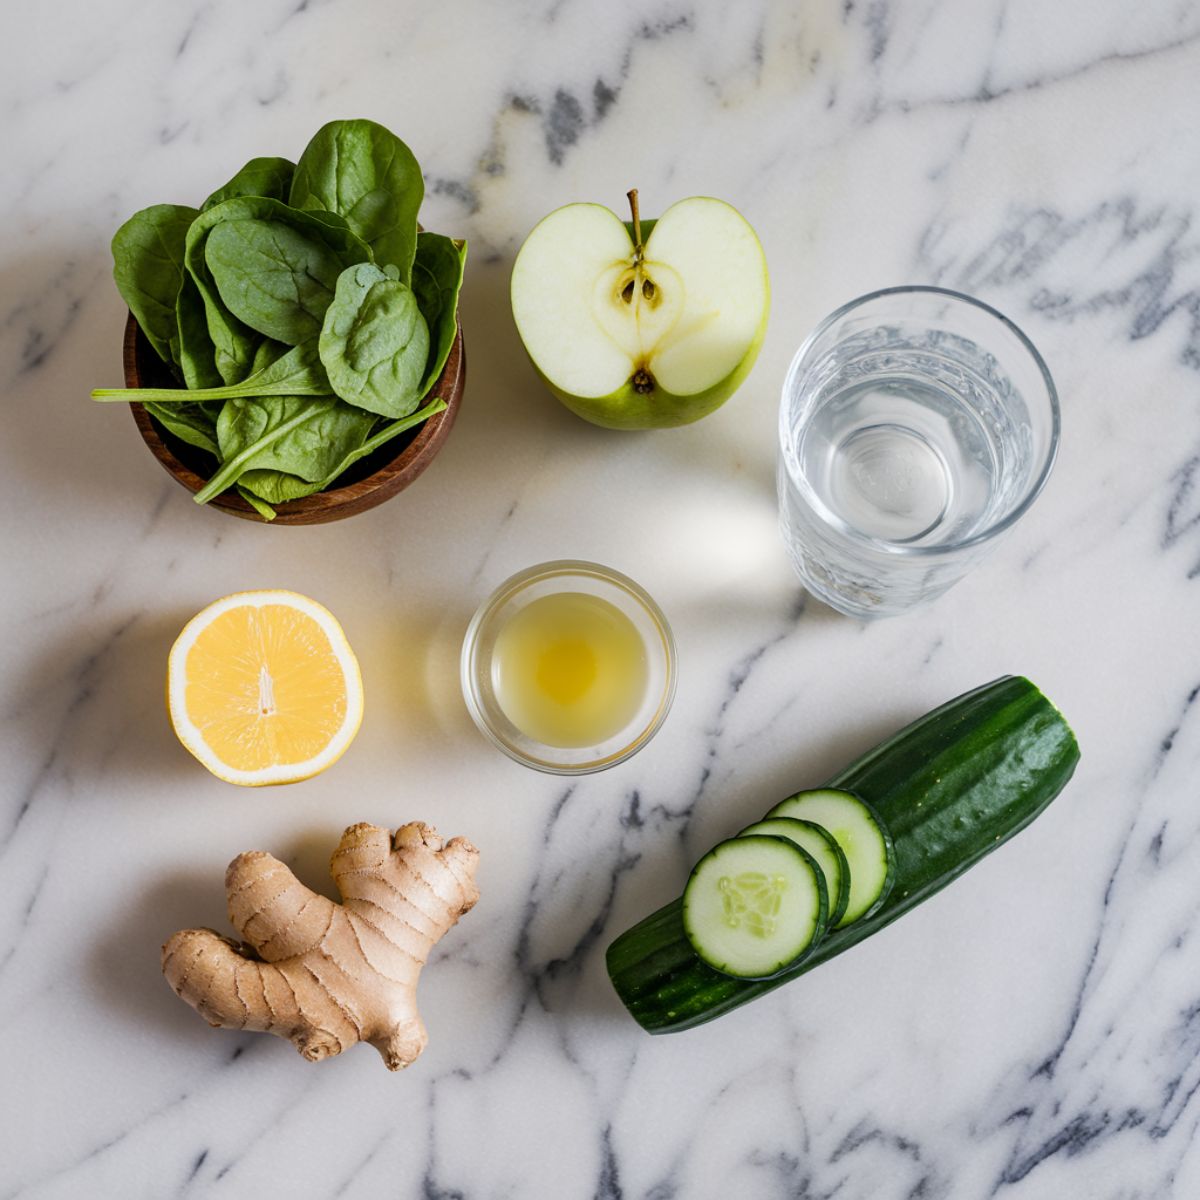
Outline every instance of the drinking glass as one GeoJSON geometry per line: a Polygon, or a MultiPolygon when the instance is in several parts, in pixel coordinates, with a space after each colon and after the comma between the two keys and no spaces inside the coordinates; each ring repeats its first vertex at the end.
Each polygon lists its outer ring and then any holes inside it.
{"type": "Polygon", "coordinates": [[[849,302],[827,317],[802,344],[789,369],[781,398],[778,485],[782,529],[792,563],[808,589],[838,611],[863,619],[896,615],[935,599],[961,578],[1031,506],[1047,480],[1057,452],[1061,415],[1049,370],[1029,339],[1005,316],[974,298],[941,288],[912,286],[884,289],[849,302]]]}

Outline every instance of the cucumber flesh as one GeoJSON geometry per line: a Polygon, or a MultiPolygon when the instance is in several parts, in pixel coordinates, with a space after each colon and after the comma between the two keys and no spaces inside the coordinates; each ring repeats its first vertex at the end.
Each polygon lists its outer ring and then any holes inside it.
{"type": "Polygon", "coordinates": [[[857,795],[840,789],[821,789],[801,792],[783,801],[770,811],[767,817],[788,817],[808,820],[820,825],[834,837],[844,852],[849,867],[850,885],[849,902],[835,927],[842,927],[873,913],[883,904],[893,884],[895,856],[887,830],[873,809],[857,795]]]}
{"type": "Polygon", "coordinates": [[[683,895],[683,921],[685,933],[698,957],[715,970],[740,979],[765,979],[794,964],[819,940],[827,922],[828,902],[824,876],[811,855],[792,841],[775,836],[747,836],[723,841],[699,861],[691,874],[683,895]]]}
{"type": "Polygon", "coordinates": [[[738,837],[756,834],[784,837],[798,845],[812,856],[824,876],[830,909],[827,924],[830,929],[837,927],[848,905],[850,894],[850,873],[845,854],[834,836],[816,822],[796,818],[776,817],[760,821],[739,832],[738,837]]]}

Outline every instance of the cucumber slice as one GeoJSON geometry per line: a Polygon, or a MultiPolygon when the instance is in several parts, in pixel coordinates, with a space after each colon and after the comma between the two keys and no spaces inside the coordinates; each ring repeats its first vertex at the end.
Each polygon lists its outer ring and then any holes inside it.
{"type": "Polygon", "coordinates": [[[801,792],[783,801],[768,813],[768,817],[790,817],[812,821],[822,826],[835,838],[845,854],[850,874],[850,895],[848,904],[836,926],[840,928],[873,913],[883,904],[893,883],[895,855],[890,835],[873,809],[862,799],[850,792],[838,789],[820,789],[801,792]]]}
{"type": "Polygon", "coordinates": [[[781,837],[754,835],[723,841],[698,862],[684,890],[682,916],[685,933],[699,958],[719,972],[740,979],[766,979],[796,963],[821,938],[827,923],[828,899],[824,878],[813,857],[797,844],[781,837]]]}
{"type": "Polygon", "coordinates": [[[823,826],[812,821],[785,817],[773,817],[758,822],[740,831],[739,837],[756,834],[780,836],[792,841],[811,855],[824,876],[830,909],[827,924],[830,929],[837,927],[848,906],[850,894],[850,872],[846,857],[835,837],[823,826]]]}

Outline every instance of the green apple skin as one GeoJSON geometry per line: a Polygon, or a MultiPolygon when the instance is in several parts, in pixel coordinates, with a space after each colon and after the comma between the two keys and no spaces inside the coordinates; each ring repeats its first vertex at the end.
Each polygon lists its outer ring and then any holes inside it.
{"type": "MultiPolygon", "coordinates": [[[[674,428],[693,423],[715,412],[740,388],[754,366],[766,333],[770,309],[770,285],[764,259],[763,270],[764,304],[762,317],[754,338],[736,367],[715,385],[703,391],[684,395],[670,394],[656,380],[650,392],[638,392],[629,381],[612,393],[599,397],[579,397],[566,392],[549,379],[526,348],[527,357],[542,383],[567,409],[596,426],[617,430],[641,430],[674,428]]],[[[640,220],[642,243],[647,243],[657,220],[652,218],[640,220]]],[[[623,221],[630,238],[636,240],[632,221],[623,221]]]]}
{"type": "Polygon", "coordinates": [[[594,398],[579,398],[563,392],[550,381],[530,358],[531,363],[542,382],[570,411],[595,425],[610,429],[639,430],[674,428],[693,423],[715,412],[736,392],[749,374],[757,358],[767,328],[767,318],[765,313],[757,337],[733,373],[705,392],[682,396],[670,395],[656,385],[652,392],[640,395],[629,383],[609,396],[594,398]]]}

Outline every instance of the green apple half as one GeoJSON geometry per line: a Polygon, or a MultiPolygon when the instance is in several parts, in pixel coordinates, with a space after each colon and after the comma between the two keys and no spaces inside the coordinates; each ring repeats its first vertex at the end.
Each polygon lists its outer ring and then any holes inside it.
{"type": "Polygon", "coordinates": [[[710,414],[735,392],[753,366],[766,329],[769,307],[769,282],[764,252],[751,226],[732,206],[711,197],[694,197],[676,202],[656,221],[639,224],[635,193],[630,194],[635,219],[628,225],[604,205],[572,203],[549,214],[530,232],[515,261],[511,283],[511,304],[518,331],[533,364],[551,390],[572,411],[597,425],[620,429],[662,428],[687,424],[710,414]]]}

